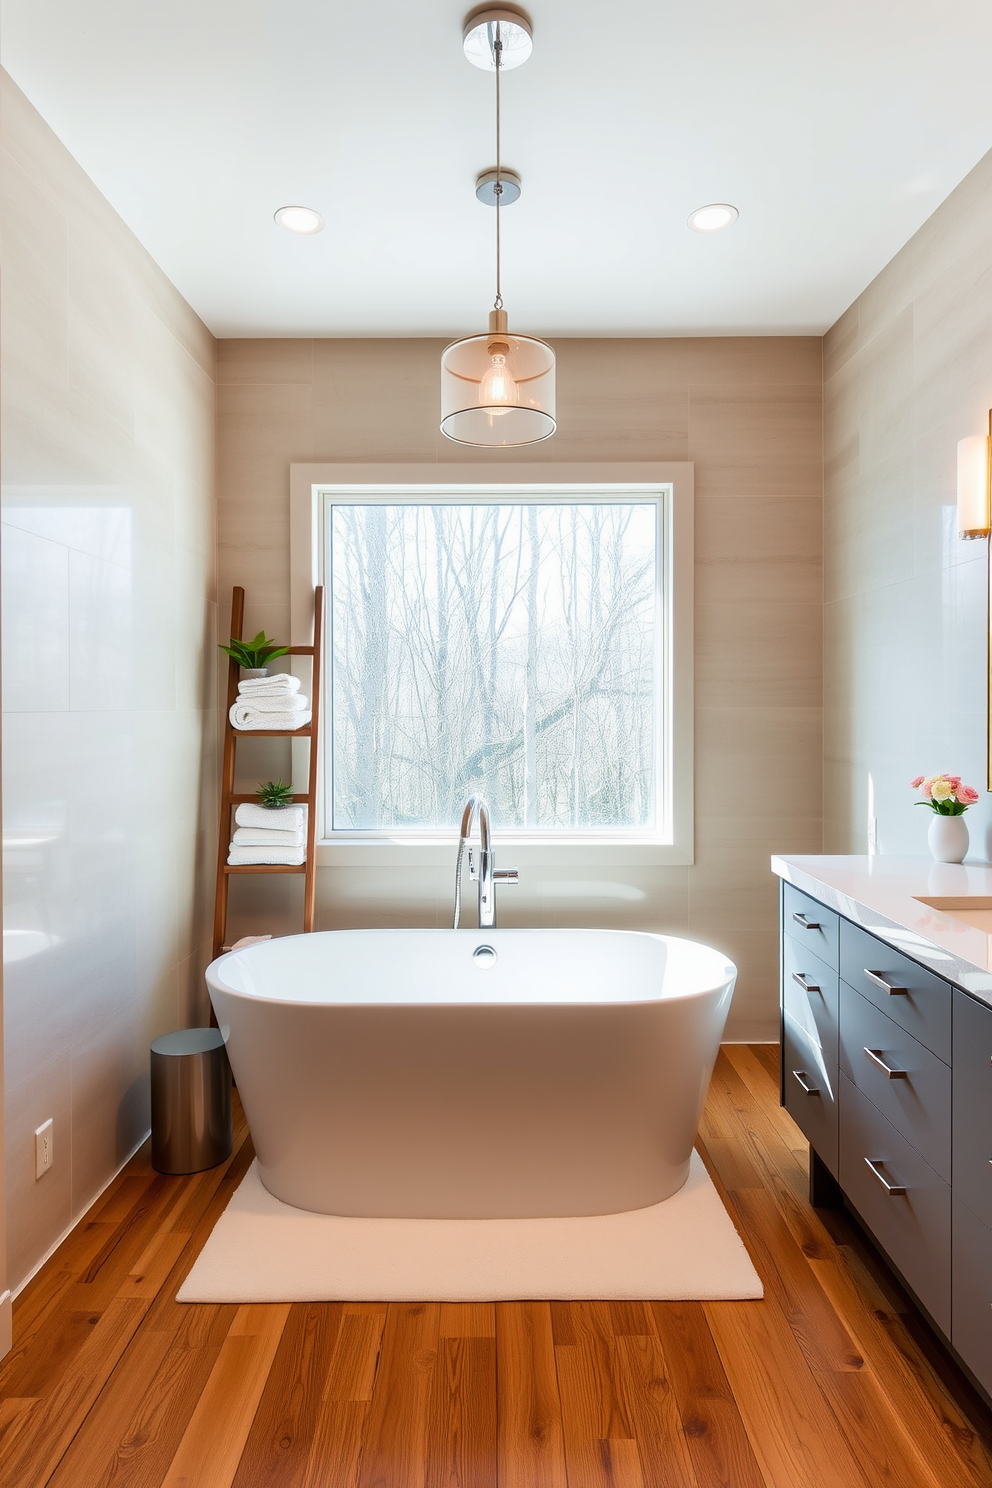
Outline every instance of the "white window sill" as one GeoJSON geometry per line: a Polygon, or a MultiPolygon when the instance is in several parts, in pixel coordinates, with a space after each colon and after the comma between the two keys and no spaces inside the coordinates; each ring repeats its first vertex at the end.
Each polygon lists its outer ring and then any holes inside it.
{"type": "MultiPolygon", "coordinates": [[[[522,840],[494,831],[492,840],[498,867],[555,868],[603,866],[683,867],[692,865],[693,857],[674,844],[626,841],[579,840],[542,843],[522,840]]],[[[457,835],[453,833],[450,842],[384,839],[346,842],[320,841],[316,847],[317,867],[362,868],[434,868],[454,866],[457,850],[457,835]]]]}

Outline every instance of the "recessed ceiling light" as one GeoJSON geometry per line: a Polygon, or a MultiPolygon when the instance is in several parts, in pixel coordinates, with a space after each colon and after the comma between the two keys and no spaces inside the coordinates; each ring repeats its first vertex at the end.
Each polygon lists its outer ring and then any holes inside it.
{"type": "Polygon", "coordinates": [[[304,235],[309,235],[321,232],[325,225],[324,220],[318,212],[305,206],[288,205],[280,208],[274,213],[274,221],[289,232],[304,235]]]}
{"type": "Polygon", "coordinates": [[[736,221],[739,215],[737,208],[729,204],[717,203],[703,206],[692,212],[687,220],[687,225],[691,230],[702,233],[717,232],[729,226],[736,221]]]}

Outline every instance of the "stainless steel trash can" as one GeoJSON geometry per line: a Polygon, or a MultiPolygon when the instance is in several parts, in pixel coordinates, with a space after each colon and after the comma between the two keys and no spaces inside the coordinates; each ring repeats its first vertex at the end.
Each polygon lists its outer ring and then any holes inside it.
{"type": "Polygon", "coordinates": [[[187,1174],[213,1167],[226,1159],[232,1151],[232,1084],[230,1067],[223,1040],[218,1028],[195,1028],[167,1034],[151,1044],[152,1166],[165,1174],[187,1174]]]}

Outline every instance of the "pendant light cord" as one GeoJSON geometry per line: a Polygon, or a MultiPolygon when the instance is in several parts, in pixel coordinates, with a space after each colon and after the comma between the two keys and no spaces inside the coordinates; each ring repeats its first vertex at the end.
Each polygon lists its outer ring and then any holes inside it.
{"type": "Polygon", "coordinates": [[[496,178],[494,187],[496,214],[496,292],[494,308],[501,309],[503,305],[501,290],[501,248],[500,225],[500,205],[502,193],[500,141],[500,79],[503,44],[501,39],[500,22],[495,23],[495,38],[493,44],[493,51],[495,64],[496,94],[496,178]]]}

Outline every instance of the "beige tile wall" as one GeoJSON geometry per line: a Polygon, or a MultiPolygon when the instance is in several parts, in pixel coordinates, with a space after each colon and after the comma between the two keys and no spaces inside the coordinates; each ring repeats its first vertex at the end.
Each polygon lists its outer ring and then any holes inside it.
{"type": "MultiPolygon", "coordinates": [[[[543,446],[503,455],[506,460],[577,461],[694,460],[696,484],[696,865],[690,869],[547,870],[503,895],[500,921],[507,925],[565,923],[664,929],[709,940],[737,959],[741,975],[729,1035],[738,1038],[777,1038],[776,888],[767,864],[771,851],[818,852],[821,841],[821,342],[815,338],[558,340],[559,432],[543,446]]],[[[234,582],[247,588],[247,625],[284,636],[289,620],[288,472],[291,461],[466,461],[466,452],[437,433],[439,340],[412,340],[224,341],[218,342],[219,580],[223,605],[234,582]]],[[[319,910],[322,926],[446,923],[450,910],[450,873],[324,870],[320,870],[319,910]]],[[[295,927],[297,883],[253,880],[238,883],[234,932],[295,927]]],[[[256,740],[256,778],[279,761],[256,740]]]]}
{"type": "Polygon", "coordinates": [[[824,850],[865,852],[870,801],[877,820],[880,852],[925,854],[928,813],[913,806],[910,779],[944,769],[959,774],[984,793],[981,803],[968,813],[973,855],[987,859],[992,845],[992,815],[985,792],[987,544],[957,539],[955,516],[956,440],[987,429],[992,392],[992,154],[986,156],[826,335],[824,346],[824,693],[824,850]]]}
{"type": "Polygon", "coordinates": [[[17,1285],[93,1198],[148,1129],[148,1044],[156,1035],[205,1017],[202,970],[208,955],[216,811],[215,560],[214,340],[5,73],[1,74],[0,191],[3,215],[0,322],[3,560],[4,984],[7,1231],[10,1285],[17,1285]],[[53,1117],[55,1166],[35,1181],[33,1131],[53,1117]]]}

